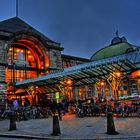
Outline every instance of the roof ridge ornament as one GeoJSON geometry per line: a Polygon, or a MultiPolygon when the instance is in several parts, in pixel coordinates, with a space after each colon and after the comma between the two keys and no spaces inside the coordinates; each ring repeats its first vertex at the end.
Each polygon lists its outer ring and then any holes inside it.
{"type": "Polygon", "coordinates": [[[113,45],[123,42],[122,41],[121,37],[119,37],[118,28],[115,33],[115,36],[112,40],[110,46],[113,45]]]}
{"type": "Polygon", "coordinates": [[[118,30],[115,32],[117,38],[118,36],[119,38],[118,30]]]}

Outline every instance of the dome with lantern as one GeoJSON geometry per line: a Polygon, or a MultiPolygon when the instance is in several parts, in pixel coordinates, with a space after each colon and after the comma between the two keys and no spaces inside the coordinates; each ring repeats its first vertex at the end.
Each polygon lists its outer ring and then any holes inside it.
{"type": "Polygon", "coordinates": [[[138,51],[140,48],[140,47],[133,45],[127,42],[127,39],[123,36],[124,37],[119,37],[118,33],[116,33],[116,36],[112,39],[111,44],[101,49],[92,55],[91,60],[91,61],[95,61],[108,58],[124,54],[130,53],[134,51],[138,51]]]}

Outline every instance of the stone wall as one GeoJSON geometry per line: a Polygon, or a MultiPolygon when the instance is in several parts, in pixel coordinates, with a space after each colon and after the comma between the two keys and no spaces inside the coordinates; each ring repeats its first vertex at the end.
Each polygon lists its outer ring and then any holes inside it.
{"type": "Polygon", "coordinates": [[[6,96],[6,85],[7,85],[5,81],[5,71],[6,67],[7,53],[7,49],[6,51],[8,44],[8,42],[3,40],[0,40],[0,105],[4,103],[3,102],[6,96]]]}
{"type": "Polygon", "coordinates": [[[61,51],[57,50],[50,49],[49,51],[50,63],[50,67],[56,69],[54,68],[58,69],[62,69],[62,64],[61,55],[61,51]]]}

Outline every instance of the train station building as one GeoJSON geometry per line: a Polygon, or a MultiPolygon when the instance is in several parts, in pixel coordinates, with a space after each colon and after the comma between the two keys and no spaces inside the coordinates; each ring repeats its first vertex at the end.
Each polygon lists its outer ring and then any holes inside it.
{"type": "Polygon", "coordinates": [[[54,41],[50,39],[38,31],[18,17],[14,17],[0,22],[0,96],[1,100],[18,98],[20,100],[27,97],[31,104],[33,104],[33,100],[37,105],[43,100],[54,98],[58,100],[65,98],[71,99],[88,98],[90,97],[97,98],[100,100],[117,100],[125,98],[132,98],[134,97],[139,98],[140,92],[140,47],[129,43],[125,37],[119,37],[118,34],[112,39],[109,45],[104,47],[96,52],[93,52],[93,54],[90,59],[82,58],[78,56],[66,55],[61,52],[65,49],[61,47],[61,44],[54,41]]]}

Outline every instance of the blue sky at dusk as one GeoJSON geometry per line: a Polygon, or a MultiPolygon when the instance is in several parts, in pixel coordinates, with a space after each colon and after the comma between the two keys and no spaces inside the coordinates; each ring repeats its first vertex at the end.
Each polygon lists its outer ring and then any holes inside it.
{"type": "MultiPolygon", "coordinates": [[[[61,47],[64,47],[64,54],[82,57],[89,58],[98,50],[110,44],[111,40],[115,35],[116,30],[118,30],[120,37],[125,36],[130,43],[140,46],[140,0],[19,0],[19,17],[26,22],[51,39],[57,42],[61,43],[61,47]]],[[[15,15],[16,0],[0,0],[0,21],[16,16],[15,15]]]]}

